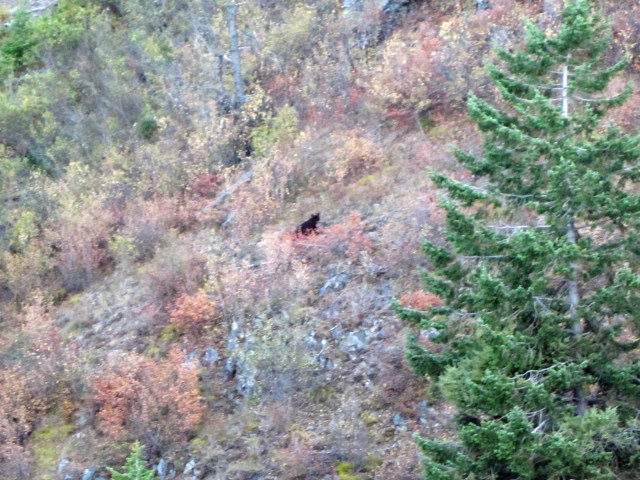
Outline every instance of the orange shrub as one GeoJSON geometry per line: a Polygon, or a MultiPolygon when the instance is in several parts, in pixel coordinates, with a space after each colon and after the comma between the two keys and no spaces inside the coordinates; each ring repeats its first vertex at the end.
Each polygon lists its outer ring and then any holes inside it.
{"type": "Polygon", "coordinates": [[[190,188],[192,192],[202,197],[211,197],[216,191],[220,181],[217,175],[213,174],[199,174],[192,183],[190,188]]]}
{"type": "Polygon", "coordinates": [[[0,369],[0,478],[24,479],[33,478],[29,451],[26,447],[27,439],[42,415],[59,406],[63,397],[70,403],[71,396],[68,387],[69,374],[66,370],[71,366],[61,343],[61,339],[45,304],[39,295],[35,295],[34,303],[26,307],[24,314],[19,317],[21,325],[4,337],[0,337],[0,353],[12,352],[12,365],[0,369]]]}
{"type": "Polygon", "coordinates": [[[155,360],[136,354],[127,354],[112,359],[104,375],[95,378],[93,384],[95,394],[93,398],[98,410],[97,416],[99,429],[114,440],[137,439],[143,442],[158,453],[163,451],[168,445],[186,437],[200,423],[204,409],[198,386],[198,367],[194,362],[187,362],[183,353],[173,348],[167,359],[155,360]]]}
{"type": "Polygon", "coordinates": [[[416,291],[400,296],[400,303],[404,306],[413,309],[426,311],[433,306],[439,306],[443,303],[441,298],[431,293],[423,291],[416,291]]]}
{"type": "Polygon", "coordinates": [[[29,478],[29,458],[24,446],[24,441],[27,437],[31,429],[31,418],[30,413],[26,407],[26,400],[27,388],[24,374],[15,369],[0,371],[0,471],[8,476],[3,478],[29,478]]]}
{"type": "Polygon", "coordinates": [[[175,302],[175,306],[170,316],[170,321],[173,325],[188,330],[198,331],[206,324],[214,321],[218,318],[219,314],[216,304],[210,300],[204,290],[199,290],[195,295],[182,294],[175,302]]]}

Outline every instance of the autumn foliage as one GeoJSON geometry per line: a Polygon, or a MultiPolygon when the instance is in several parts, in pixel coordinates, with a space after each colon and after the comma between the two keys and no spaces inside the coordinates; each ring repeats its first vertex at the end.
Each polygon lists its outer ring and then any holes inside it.
{"type": "Polygon", "coordinates": [[[404,306],[412,309],[426,311],[431,307],[435,306],[439,306],[443,303],[441,298],[429,292],[421,291],[416,291],[400,296],[400,303],[404,306]]]}
{"type": "Polygon", "coordinates": [[[216,304],[210,300],[204,290],[199,290],[196,294],[192,295],[184,294],[177,299],[173,310],[170,317],[170,322],[177,327],[192,331],[200,330],[203,326],[216,320],[219,315],[216,304]]]}
{"type": "Polygon", "coordinates": [[[93,398],[98,410],[97,417],[99,430],[114,440],[120,440],[134,438],[142,441],[151,448],[161,450],[171,443],[187,436],[200,423],[204,408],[198,387],[198,366],[196,362],[187,361],[184,354],[176,349],[172,349],[166,359],[156,360],[132,353],[113,358],[104,374],[95,378],[93,384],[94,394],[93,398]]]}
{"type": "Polygon", "coordinates": [[[25,398],[27,394],[27,387],[25,378],[16,369],[0,371],[0,470],[17,478],[21,478],[28,470],[29,461],[24,446],[24,442],[30,430],[31,415],[26,406],[25,398]]]}

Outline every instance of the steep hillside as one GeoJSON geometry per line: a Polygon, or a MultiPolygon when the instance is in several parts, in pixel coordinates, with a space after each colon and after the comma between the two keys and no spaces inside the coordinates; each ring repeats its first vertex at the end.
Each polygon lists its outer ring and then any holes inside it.
{"type": "MultiPolygon", "coordinates": [[[[426,174],[428,167],[473,182],[470,172],[456,170],[451,144],[469,152],[480,152],[480,137],[464,114],[468,91],[498,101],[483,67],[492,57],[492,45],[517,46],[522,40],[522,21],[527,18],[542,26],[553,26],[562,5],[561,0],[492,1],[426,1],[250,0],[235,4],[219,1],[63,0],[50,4],[25,4],[23,13],[6,4],[0,46],[0,479],[110,479],[107,467],[121,467],[136,439],[145,446],[144,457],[162,479],[415,479],[421,470],[413,435],[450,438],[452,411],[404,361],[405,324],[392,313],[392,299],[420,309],[431,300],[420,289],[421,239],[442,236],[439,195],[426,174]],[[298,231],[301,224],[319,211],[318,228],[298,231]]],[[[618,50],[609,53],[611,61],[624,50],[631,60],[623,81],[638,77],[640,9],[634,2],[601,1],[601,6],[610,17],[618,50]]],[[[640,104],[637,92],[614,117],[629,132],[640,125],[640,104]]]]}

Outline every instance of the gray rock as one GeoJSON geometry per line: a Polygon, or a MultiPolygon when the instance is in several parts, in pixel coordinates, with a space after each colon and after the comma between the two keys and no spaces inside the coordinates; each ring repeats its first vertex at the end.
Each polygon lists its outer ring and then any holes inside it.
{"type": "Polygon", "coordinates": [[[161,480],[164,480],[168,473],[168,462],[162,458],[159,462],[156,468],[156,473],[160,476],[161,480]]]}
{"type": "Polygon", "coordinates": [[[405,423],[405,422],[400,414],[396,414],[393,418],[392,421],[395,426],[399,427],[404,425],[405,423]]]}
{"type": "Polygon", "coordinates": [[[235,213],[234,212],[230,212],[227,216],[223,223],[221,225],[222,228],[227,228],[232,224],[235,217],[235,213]]]}
{"type": "Polygon", "coordinates": [[[92,467],[88,467],[90,468],[85,469],[81,478],[81,480],[93,480],[96,473],[96,469],[92,467]]]}
{"type": "Polygon", "coordinates": [[[339,340],[343,335],[343,331],[341,326],[339,325],[335,325],[337,326],[332,327],[329,331],[331,335],[334,340],[339,340]]]}
{"type": "Polygon", "coordinates": [[[108,480],[103,477],[99,477],[94,480],[108,480]]]}
{"type": "Polygon", "coordinates": [[[216,349],[212,347],[208,347],[206,351],[204,357],[204,361],[209,364],[214,363],[220,360],[221,358],[218,353],[216,349]]]}
{"type": "Polygon", "coordinates": [[[242,397],[246,398],[250,396],[254,393],[256,385],[256,381],[257,369],[253,363],[245,361],[238,362],[237,385],[236,390],[242,397]]]}
{"type": "Polygon", "coordinates": [[[186,364],[190,364],[194,362],[198,359],[198,354],[195,352],[191,352],[186,356],[185,361],[186,364]]]}
{"type": "Polygon", "coordinates": [[[348,11],[362,11],[363,7],[362,0],[344,0],[343,5],[344,9],[348,11]]]}
{"type": "Polygon", "coordinates": [[[382,340],[383,340],[389,337],[389,336],[385,330],[383,329],[382,329],[376,334],[377,339],[382,340]]]}
{"type": "Polygon", "coordinates": [[[361,362],[355,369],[352,377],[355,382],[361,382],[365,377],[365,373],[367,369],[367,366],[365,362],[361,362]]]}
{"type": "Polygon", "coordinates": [[[68,474],[67,474],[64,476],[64,480],[74,480],[74,477],[72,475],[68,474]]]}
{"type": "Polygon", "coordinates": [[[225,365],[225,370],[227,374],[228,377],[232,377],[235,376],[236,372],[236,367],[234,358],[228,358],[225,365]]]}
{"type": "Polygon", "coordinates": [[[421,330],[420,333],[420,337],[426,340],[430,340],[436,338],[440,335],[440,332],[436,329],[432,327],[426,330],[421,330]]]}
{"type": "Polygon", "coordinates": [[[335,366],[333,362],[329,359],[323,355],[318,355],[317,360],[317,362],[321,370],[331,370],[335,368],[335,366]]]}
{"type": "Polygon", "coordinates": [[[349,333],[342,341],[340,344],[340,349],[347,353],[351,353],[360,352],[366,350],[368,346],[369,340],[366,331],[362,330],[361,331],[353,332],[349,333]]]}
{"type": "Polygon", "coordinates": [[[476,0],[476,8],[477,12],[480,12],[486,10],[490,8],[490,5],[488,0],[476,0]]]}
{"type": "Polygon", "coordinates": [[[306,346],[308,350],[316,350],[319,345],[319,342],[315,339],[316,333],[314,330],[312,330],[308,332],[306,341],[305,342],[306,346]]]}
{"type": "Polygon", "coordinates": [[[204,476],[204,472],[202,468],[200,468],[196,467],[193,472],[192,480],[199,480],[204,476]]]}
{"type": "Polygon", "coordinates": [[[183,471],[183,475],[187,475],[191,474],[195,467],[197,463],[195,459],[193,458],[188,461],[183,471]]]}
{"type": "Polygon", "coordinates": [[[426,401],[422,401],[418,403],[417,408],[416,410],[419,416],[423,417],[428,416],[432,411],[431,407],[430,409],[426,401]]]}
{"type": "Polygon", "coordinates": [[[346,284],[349,278],[344,274],[339,274],[329,278],[321,288],[319,292],[319,296],[323,297],[332,290],[335,291],[341,290],[346,284]]]}
{"type": "Polygon", "coordinates": [[[62,474],[66,468],[70,463],[71,462],[67,459],[62,459],[59,463],[57,467],[57,473],[62,474]]]}
{"type": "Polygon", "coordinates": [[[231,351],[235,350],[238,345],[238,339],[241,338],[241,330],[239,326],[236,321],[233,321],[231,327],[231,331],[228,338],[227,343],[227,349],[231,351]]]}
{"type": "Polygon", "coordinates": [[[227,349],[230,351],[232,351],[236,349],[237,347],[237,337],[230,335],[227,342],[227,349]]]}

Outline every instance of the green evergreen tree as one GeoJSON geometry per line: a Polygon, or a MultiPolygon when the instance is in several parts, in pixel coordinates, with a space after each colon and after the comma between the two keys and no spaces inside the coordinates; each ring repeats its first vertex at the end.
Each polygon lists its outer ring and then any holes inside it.
{"type": "Polygon", "coordinates": [[[107,470],[112,474],[112,480],[153,480],[156,478],[154,471],[146,468],[146,463],[142,457],[142,452],[144,448],[139,442],[134,442],[131,453],[125,462],[122,474],[113,469],[108,467],[107,470]]]}
{"type": "Polygon", "coordinates": [[[607,63],[605,54],[612,48],[608,27],[589,0],[567,0],[556,35],[548,36],[531,23],[526,24],[525,48],[517,52],[498,51],[501,67],[489,66],[489,73],[503,100],[499,108],[473,95],[469,101],[470,116],[484,136],[484,151],[480,158],[457,150],[456,157],[477,179],[476,186],[461,184],[439,174],[431,175],[437,185],[446,189],[446,238],[439,242],[426,241],[424,247],[431,267],[423,274],[427,290],[444,300],[423,313],[396,305],[399,315],[423,329],[430,329],[433,337],[428,346],[410,335],[407,356],[418,373],[430,376],[439,392],[457,407],[458,438],[454,444],[423,438],[417,440],[424,454],[425,478],[432,480],[477,479],[561,480],[638,478],[640,457],[638,329],[640,325],[640,188],[640,136],[628,136],[613,125],[601,125],[608,111],[628,100],[630,88],[610,98],[602,93],[627,62],[607,63]]]}

